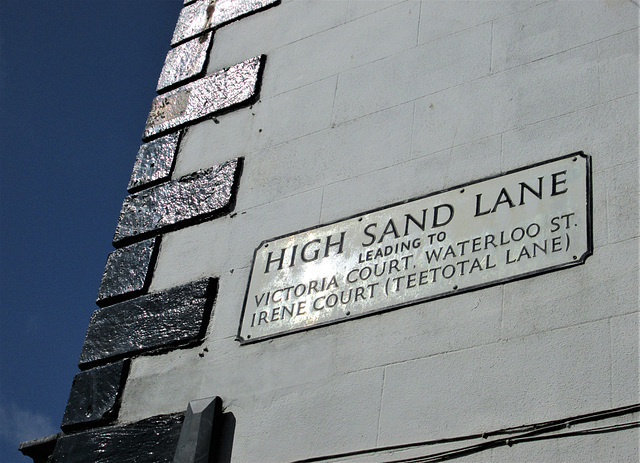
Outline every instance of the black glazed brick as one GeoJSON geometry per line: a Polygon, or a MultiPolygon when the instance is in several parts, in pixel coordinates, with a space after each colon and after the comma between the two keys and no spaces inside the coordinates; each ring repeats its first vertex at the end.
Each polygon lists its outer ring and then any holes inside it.
{"type": "Polygon", "coordinates": [[[180,43],[205,31],[217,28],[225,24],[279,3],[280,0],[200,0],[196,1],[190,0],[184,3],[185,7],[181,11],[170,45],[175,46],[180,43]]]}
{"type": "Polygon", "coordinates": [[[75,375],[67,404],[62,421],[61,429],[66,432],[84,427],[106,424],[116,419],[119,405],[119,400],[128,372],[128,360],[104,366],[94,368],[75,375]]]}
{"type": "Polygon", "coordinates": [[[195,221],[205,220],[220,212],[225,212],[232,202],[237,175],[241,159],[236,158],[219,165],[184,176],[176,180],[161,184],[128,196],[124,200],[113,240],[115,247],[156,234],[185,226],[195,221]]]}
{"type": "Polygon", "coordinates": [[[79,361],[80,368],[85,369],[97,364],[111,361],[124,357],[129,357],[151,351],[163,350],[192,343],[201,340],[206,330],[217,289],[217,279],[204,279],[164,291],[143,296],[97,310],[92,315],[79,361]]]}
{"type": "Polygon", "coordinates": [[[171,174],[180,138],[180,132],[176,132],[157,139],[153,141],[140,146],[127,188],[129,192],[134,192],[161,182],[168,180],[171,174]]]}
{"type": "Polygon", "coordinates": [[[265,57],[261,55],[251,58],[182,86],[176,89],[157,96],[152,102],[143,134],[143,140],[147,141],[186,125],[223,111],[228,111],[243,104],[247,105],[257,98],[262,71],[264,67],[265,57]]]}
{"type": "Polygon", "coordinates": [[[177,445],[184,416],[180,415],[160,415],[130,424],[121,426],[106,427],[64,436],[58,439],[53,455],[53,463],[123,463],[127,462],[144,463],[157,463],[172,462],[177,445]]]}
{"type": "Polygon", "coordinates": [[[101,307],[120,300],[137,296],[145,292],[149,286],[158,245],[160,238],[156,237],[115,250],[109,254],[98,292],[96,302],[101,307]]]}

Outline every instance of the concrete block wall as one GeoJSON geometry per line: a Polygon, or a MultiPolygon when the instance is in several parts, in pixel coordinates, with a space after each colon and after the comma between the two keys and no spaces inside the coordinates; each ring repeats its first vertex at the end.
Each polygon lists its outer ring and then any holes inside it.
{"type": "MultiPolygon", "coordinates": [[[[264,56],[254,98],[230,111],[202,113],[168,131],[182,131],[169,178],[156,189],[235,159],[243,159],[231,193],[233,208],[152,233],[162,234],[149,285],[139,290],[154,295],[210,278],[218,282],[214,306],[197,344],[132,357],[114,426],[183,413],[191,400],[221,396],[227,419],[221,438],[227,443],[221,459],[240,462],[302,460],[344,453],[343,460],[384,461],[447,452],[463,461],[638,461],[639,318],[638,5],[626,0],[423,0],[283,0],[278,4],[233,22],[200,27],[196,40],[215,28],[205,67],[206,77],[255,57],[264,56]],[[350,321],[241,346],[236,338],[254,250],[262,241],[578,151],[592,157],[594,254],[582,265],[350,321]],[[564,435],[554,427],[545,440],[514,438],[487,445],[489,435],[509,436],[536,423],[564,422],[582,415],[580,433],[564,435]],[[615,426],[604,433],[592,434],[594,426],[615,426]],[[467,455],[460,448],[480,445],[467,455]]],[[[196,73],[158,87],[161,92],[200,85],[196,73]]],[[[176,205],[169,200],[165,214],[174,218],[176,205]]],[[[202,0],[184,8],[202,8],[202,0]]],[[[190,37],[173,40],[176,47],[190,37]]]]}

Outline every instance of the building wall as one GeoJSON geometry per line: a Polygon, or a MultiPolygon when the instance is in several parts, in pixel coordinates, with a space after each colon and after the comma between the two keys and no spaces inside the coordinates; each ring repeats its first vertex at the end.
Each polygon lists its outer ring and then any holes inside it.
{"type": "MultiPolygon", "coordinates": [[[[173,179],[240,157],[244,158],[232,212],[214,219],[163,234],[148,292],[154,293],[207,277],[218,278],[218,295],[202,344],[132,359],[116,423],[136,422],[155,415],[182,412],[191,400],[220,395],[228,419],[224,427],[225,455],[233,461],[282,461],[487,433],[498,430],[638,404],[638,237],[638,3],[620,0],[556,1],[530,0],[506,1],[283,1],[279,4],[216,29],[207,65],[207,75],[255,56],[266,55],[259,96],[254,103],[187,126],[182,137],[172,175],[173,179]],[[241,346],[236,338],[254,251],[262,241],[579,151],[592,157],[594,253],[581,265],[354,320],[241,346]]],[[[491,449],[459,458],[463,461],[637,461],[638,428],[602,434],[556,438],[491,449]]],[[[465,447],[459,442],[349,457],[355,461],[388,460],[465,447]]],[[[613,422],[637,421],[637,412],[613,422]]]]}

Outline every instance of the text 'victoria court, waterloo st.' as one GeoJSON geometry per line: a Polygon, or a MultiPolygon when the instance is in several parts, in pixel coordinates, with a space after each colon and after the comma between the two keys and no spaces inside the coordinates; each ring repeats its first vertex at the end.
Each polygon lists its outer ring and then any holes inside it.
{"type": "Polygon", "coordinates": [[[238,335],[240,341],[245,343],[379,312],[583,263],[592,252],[591,217],[590,158],[582,153],[571,155],[363,214],[323,226],[264,242],[256,249],[238,335]]]}

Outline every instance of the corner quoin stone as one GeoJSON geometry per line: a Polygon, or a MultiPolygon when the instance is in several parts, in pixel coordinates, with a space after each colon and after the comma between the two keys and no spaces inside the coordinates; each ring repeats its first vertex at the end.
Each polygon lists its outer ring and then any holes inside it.
{"type": "Polygon", "coordinates": [[[65,432],[85,426],[95,426],[107,423],[116,419],[119,400],[128,371],[129,361],[121,361],[113,364],[94,368],[75,375],[67,404],[62,421],[61,427],[65,432]]]}
{"type": "Polygon", "coordinates": [[[206,330],[217,291],[217,279],[204,279],[164,291],[143,296],[97,310],[92,315],[79,361],[79,367],[84,370],[95,365],[152,351],[162,350],[192,343],[202,339],[206,330]]]}
{"type": "Polygon", "coordinates": [[[148,463],[170,463],[174,455],[184,417],[182,414],[157,416],[126,425],[101,428],[85,432],[62,436],[58,439],[53,456],[53,463],[120,463],[125,462],[148,463]]]}
{"type": "Polygon", "coordinates": [[[102,307],[110,303],[129,297],[134,297],[145,292],[149,285],[153,262],[156,254],[160,237],[156,237],[118,249],[110,253],[107,260],[98,292],[96,303],[102,307]]]}
{"type": "Polygon", "coordinates": [[[158,96],[153,100],[144,131],[143,140],[147,140],[210,115],[218,111],[249,101],[257,94],[259,78],[264,61],[263,56],[257,56],[215,73],[158,96]]]}
{"type": "Polygon", "coordinates": [[[203,73],[208,54],[213,38],[213,33],[211,30],[209,33],[192,39],[172,49],[167,53],[163,67],[157,85],[156,92],[161,93],[185,81],[199,76],[203,73]]]}
{"type": "Polygon", "coordinates": [[[236,158],[219,165],[187,175],[176,180],[165,183],[128,196],[124,200],[113,240],[114,245],[118,247],[168,229],[176,229],[190,224],[192,220],[204,220],[216,213],[225,212],[225,208],[231,204],[241,158],[236,158]]]}
{"type": "Polygon", "coordinates": [[[169,179],[171,174],[180,137],[180,132],[176,132],[157,139],[153,141],[140,146],[129,182],[127,189],[131,193],[169,179]]]}
{"type": "Polygon", "coordinates": [[[190,38],[252,13],[254,13],[269,6],[277,4],[281,0],[200,0],[195,2],[186,2],[183,4],[192,3],[183,8],[181,12],[170,44],[174,46],[190,38]]]}

